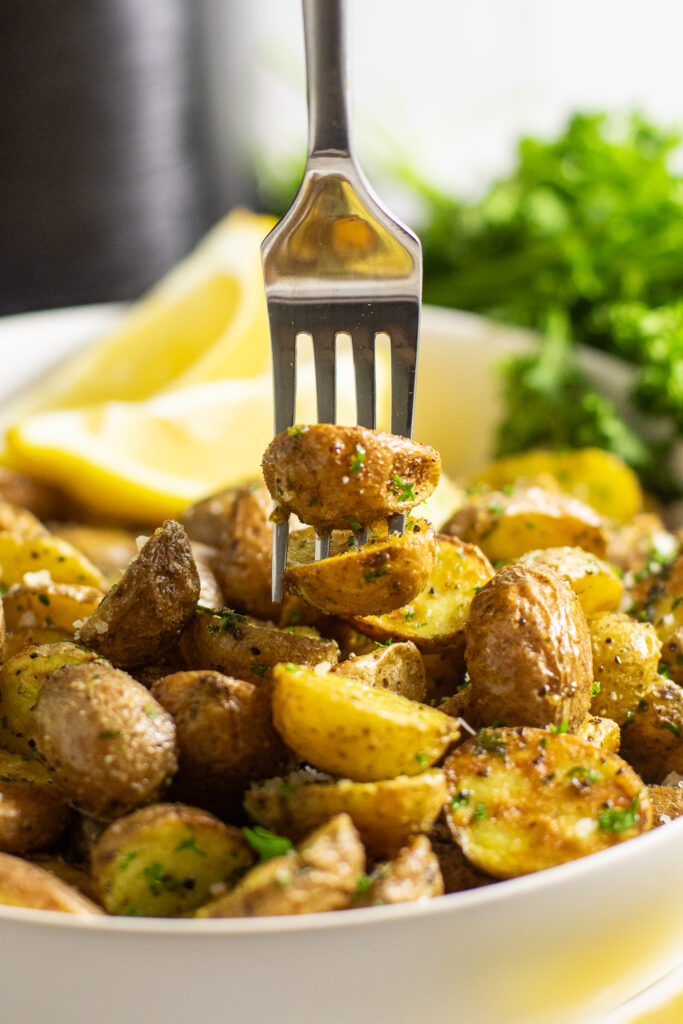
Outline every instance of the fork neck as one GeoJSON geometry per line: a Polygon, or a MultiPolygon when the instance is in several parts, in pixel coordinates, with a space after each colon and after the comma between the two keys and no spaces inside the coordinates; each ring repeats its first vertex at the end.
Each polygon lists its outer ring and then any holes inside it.
{"type": "Polygon", "coordinates": [[[346,0],[302,0],[304,25],[307,79],[309,142],[309,158],[321,154],[333,154],[350,155],[349,123],[349,98],[345,30],[345,16],[346,0]]]}

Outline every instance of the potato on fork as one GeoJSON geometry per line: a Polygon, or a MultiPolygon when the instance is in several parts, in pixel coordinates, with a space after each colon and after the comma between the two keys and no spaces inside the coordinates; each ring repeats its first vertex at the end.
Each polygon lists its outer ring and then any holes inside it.
{"type": "MultiPolygon", "coordinates": [[[[335,423],[335,350],[337,334],[351,336],[355,370],[357,423],[370,429],[376,425],[375,339],[378,334],[389,335],[391,347],[392,401],[391,432],[409,438],[412,434],[422,271],[421,245],[416,236],[390,214],[370,190],[351,152],[344,26],[344,0],[303,0],[309,115],[309,153],[302,184],[291,208],[263,242],[262,257],[273,355],[275,435],[294,427],[295,413],[297,336],[312,336],[316,377],[318,422],[335,423]]],[[[288,541],[288,518],[275,526],[273,549],[273,600],[281,600],[288,541]]],[[[328,556],[330,531],[318,529],[315,553],[316,560],[328,556]]],[[[390,530],[402,534],[406,517],[399,512],[391,517],[390,530]]],[[[357,544],[367,540],[367,529],[356,530],[357,544]]]]}

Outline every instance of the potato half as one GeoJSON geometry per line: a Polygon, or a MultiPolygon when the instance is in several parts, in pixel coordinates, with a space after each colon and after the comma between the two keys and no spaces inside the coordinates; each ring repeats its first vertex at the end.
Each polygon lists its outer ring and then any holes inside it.
{"type": "Polygon", "coordinates": [[[568,583],[577,595],[587,617],[618,608],[623,594],[623,584],[616,572],[607,562],[580,548],[574,547],[561,547],[528,551],[520,560],[521,564],[543,565],[553,570],[568,583]]]}
{"type": "Polygon", "coordinates": [[[47,870],[12,855],[0,853],[0,904],[44,910],[52,910],[75,914],[103,914],[101,908],[72,887],[47,870]]]}

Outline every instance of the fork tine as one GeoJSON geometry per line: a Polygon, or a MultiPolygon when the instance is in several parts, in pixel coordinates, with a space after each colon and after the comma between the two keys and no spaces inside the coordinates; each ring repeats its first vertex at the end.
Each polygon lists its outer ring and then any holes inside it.
{"type": "MultiPolygon", "coordinates": [[[[289,331],[273,332],[273,338],[278,337],[278,343],[272,345],[273,376],[274,382],[274,425],[276,435],[294,424],[296,387],[296,336],[293,329],[289,331]]],[[[276,523],[274,528],[271,573],[271,599],[275,602],[281,601],[283,597],[282,578],[286,564],[289,529],[289,519],[283,522],[276,523]]]]}
{"type": "Polygon", "coordinates": [[[313,345],[316,381],[318,423],[334,423],[336,419],[336,339],[334,329],[325,326],[316,330],[313,336],[313,345]]]}
{"type": "Polygon", "coordinates": [[[361,327],[353,332],[352,342],[355,376],[357,416],[357,424],[374,429],[376,425],[376,391],[375,368],[375,333],[366,327],[361,327]]]}
{"type": "Polygon", "coordinates": [[[395,323],[390,331],[391,349],[392,394],[391,428],[393,433],[412,438],[413,424],[419,314],[419,307],[415,304],[410,304],[403,315],[400,325],[395,323]]]}
{"type": "Polygon", "coordinates": [[[315,543],[315,552],[314,557],[316,561],[329,557],[330,541],[330,533],[325,534],[316,534],[315,543]]]}
{"type": "Polygon", "coordinates": [[[275,524],[273,531],[273,541],[271,575],[271,598],[273,602],[280,602],[283,598],[283,588],[282,579],[286,564],[289,532],[289,520],[275,524]]]}

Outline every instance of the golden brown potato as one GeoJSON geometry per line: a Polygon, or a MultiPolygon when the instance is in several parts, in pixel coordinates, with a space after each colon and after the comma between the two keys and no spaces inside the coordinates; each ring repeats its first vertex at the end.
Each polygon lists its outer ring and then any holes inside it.
{"type": "Polygon", "coordinates": [[[492,576],[494,571],[488,560],[479,549],[456,538],[439,535],[437,539],[437,559],[422,591],[407,605],[382,615],[354,616],[351,621],[356,628],[381,641],[394,640],[411,641],[423,651],[441,651],[463,640],[465,624],[473,597],[492,576]]]}
{"type": "Polygon", "coordinates": [[[14,633],[5,632],[5,662],[29,647],[39,646],[61,642],[73,642],[73,635],[64,630],[45,627],[40,628],[19,630],[14,633]]]}
{"type": "Polygon", "coordinates": [[[585,448],[571,451],[530,451],[502,458],[486,467],[472,478],[472,483],[485,483],[496,491],[513,484],[520,478],[528,478],[548,474],[555,480],[562,491],[572,495],[593,508],[605,518],[625,523],[639,512],[643,504],[643,495],[637,476],[616,456],[602,449],[585,448]]]}
{"type": "Polygon", "coordinates": [[[400,642],[386,647],[382,646],[367,654],[356,657],[352,656],[333,667],[333,672],[352,677],[373,686],[390,690],[412,700],[425,702],[426,692],[425,668],[420,654],[416,646],[409,642],[400,642]]]}
{"type": "Polygon", "coordinates": [[[105,665],[96,654],[68,640],[51,643],[28,646],[7,660],[0,671],[0,706],[2,713],[3,744],[11,750],[29,757],[35,757],[35,717],[34,710],[40,690],[46,678],[63,665],[82,664],[95,662],[105,665]]]}
{"type": "Polygon", "coordinates": [[[572,547],[561,547],[529,551],[519,560],[520,564],[543,565],[553,570],[570,585],[578,597],[587,618],[600,613],[614,610],[619,606],[623,591],[623,583],[613,568],[606,562],[580,548],[572,547]]]}
{"type": "Polygon", "coordinates": [[[175,725],[172,718],[147,690],[126,673],[102,664],[66,665],[44,679],[35,708],[35,736],[39,751],[54,773],[56,783],[72,805],[94,819],[110,820],[151,799],[170,782],[177,768],[175,725]]]}
{"type": "Polygon", "coordinates": [[[95,650],[117,666],[125,668],[157,661],[175,642],[195,611],[200,591],[200,582],[189,541],[183,527],[168,519],[143,546],[137,558],[129,565],[119,583],[112,588],[95,611],[78,631],[77,638],[85,645],[95,650]]]}
{"type": "Polygon", "coordinates": [[[426,696],[425,703],[438,707],[448,699],[459,693],[463,688],[468,689],[470,684],[466,678],[465,653],[464,632],[461,640],[441,651],[432,653],[422,652],[422,657],[426,678],[426,696]]]}
{"type": "Polygon", "coordinates": [[[408,902],[435,897],[444,894],[444,883],[438,860],[428,838],[423,835],[412,837],[402,850],[392,860],[376,866],[370,875],[365,876],[357,889],[353,906],[373,906],[408,902]]]}
{"type": "Polygon", "coordinates": [[[609,717],[620,723],[633,711],[643,696],[647,685],[656,675],[659,662],[661,645],[653,628],[649,623],[639,622],[623,613],[613,612],[591,618],[589,622],[593,654],[594,692],[591,708],[593,714],[609,717]]]}
{"type": "Polygon", "coordinates": [[[285,590],[300,597],[329,615],[366,615],[383,613],[403,606],[420,594],[436,562],[436,540],[433,528],[424,520],[408,519],[403,535],[389,534],[385,523],[374,527],[366,544],[356,547],[353,543],[353,534],[336,535],[342,550],[336,550],[328,557],[314,562],[315,532],[311,528],[295,532],[290,538],[290,561],[282,579],[285,590]]]}
{"type": "Polygon", "coordinates": [[[575,729],[575,735],[579,738],[609,752],[618,753],[620,748],[621,736],[620,729],[617,723],[612,719],[588,714],[583,722],[575,729]]]}
{"type": "Polygon", "coordinates": [[[269,517],[272,506],[270,495],[262,483],[225,489],[189,507],[181,518],[191,539],[210,545],[215,551],[212,566],[227,605],[240,612],[267,619],[278,617],[278,606],[271,601],[271,574],[272,524],[269,517]]]}
{"type": "Polygon", "coordinates": [[[173,785],[173,794],[183,801],[200,805],[224,816],[241,807],[243,793],[251,781],[276,774],[285,763],[287,752],[272,722],[270,688],[231,678],[211,670],[176,672],[153,683],[151,693],[173,717],[176,725],[179,760],[179,769],[173,785]]]}
{"type": "Polygon", "coordinates": [[[550,492],[537,487],[530,487],[509,494],[502,491],[472,494],[465,505],[453,515],[443,528],[445,534],[456,536],[467,542],[478,545],[491,562],[504,562],[516,560],[531,550],[569,546],[582,548],[603,558],[606,548],[605,522],[593,509],[567,494],[550,492]]]}
{"type": "Polygon", "coordinates": [[[466,626],[466,663],[472,686],[472,698],[478,724],[503,723],[507,725],[563,726],[572,730],[581,724],[590,707],[593,680],[590,633],[579,600],[569,586],[551,570],[540,566],[510,565],[500,570],[474,598],[466,626]]]}
{"type": "Polygon", "coordinates": [[[307,837],[296,851],[266,861],[253,868],[232,891],[196,911],[196,917],[231,917],[300,914],[344,909],[350,905],[365,867],[365,853],[356,829],[348,815],[340,814],[307,837]]]}
{"type": "Polygon", "coordinates": [[[49,523],[51,534],[61,538],[83,553],[92,563],[98,567],[110,583],[117,582],[129,564],[138,554],[138,547],[135,536],[132,532],[119,528],[90,525],[68,522],[49,523]]]}
{"type": "Polygon", "coordinates": [[[411,836],[430,830],[445,804],[447,796],[445,777],[441,771],[432,770],[416,775],[371,782],[355,782],[349,779],[334,779],[306,769],[282,777],[250,785],[243,802],[251,818],[273,832],[286,835],[295,841],[339,813],[347,813],[352,819],[368,852],[375,856],[391,855],[401,848],[411,836]]]}
{"type": "Polygon", "coordinates": [[[317,768],[358,781],[377,781],[403,775],[419,774],[438,761],[450,744],[459,739],[459,726],[456,720],[434,709],[388,691],[367,685],[351,678],[294,665],[281,665],[274,667],[273,716],[275,725],[288,747],[317,768]]]}
{"type": "Polygon", "coordinates": [[[138,809],[109,826],[94,845],[91,858],[92,872],[99,899],[109,913],[117,915],[163,917],[176,916],[193,910],[235,881],[239,874],[253,864],[253,853],[240,829],[226,825],[217,818],[201,809],[180,804],[160,803],[138,809]]]}
{"type": "Polygon", "coordinates": [[[660,676],[655,676],[644,688],[642,697],[634,709],[628,712],[621,726],[621,754],[648,783],[661,783],[671,771],[683,776],[683,689],[675,683],[660,676]]]}
{"type": "Polygon", "coordinates": [[[25,782],[10,782],[0,781],[0,850],[4,853],[21,854],[48,846],[60,836],[67,826],[71,815],[70,809],[57,789],[50,781],[43,785],[37,785],[25,782]]]}
{"type": "Polygon", "coordinates": [[[87,558],[65,541],[48,534],[27,537],[20,533],[0,532],[0,583],[7,587],[17,583],[33,583],[50,579],[55,582],[106,589],[106,581],[101,573],[87,558]]]}
{"type": "Polygon", "coordinates": [[[648,830],[652,823],[652,811],[645,784],[623,759],[570,735],[529,728],[483,730],[454,750],[444,763],[451,800],[446,806],[446,817],[454,839],[471,862],[494,877],[507,878],[541,870],[595,852],[648,830]]]}
{"type": "Polygon", "coordinates": [[[7,532],[30,539],[46,535],[48,531],[41,521],[25,508],[0,499],[0,531],[7,532]]]}
{"type": "Polygon", "coordinates": [[[183,634],[180,645],[180,651],[187,667],[191,669],[210,669],[258,684],[265,677],[270,677],[272,667],[279,662],[294,662],[298,664],[315,665],[324,662],[335,664],[338,658],[338,649],[335,642],[297,632],[298,627],[279,629],[267,623],[257,622],[227,608],[222,614],[205,613],[200,609],[183,634]]]}
{"type": "Polygon", "coordinates": [[[348,528],[351,516],[363,528],[396,513],[406,513],[430,495],[438,483],[440,471],[440,456],[433,448],[406,438],[361,427],[319,423],[308,426],[292,427],[276,436],[265,451],[262,466],[265,482],[281,517],[293,512],[303,522],[323,531],[348,528]]]}
{"type": "Polygon", "coordinates": [[[0,853],[0,904],[44,910],[52,910],[76,914],[103,914],[100,907],[50,872],[36,865],[9,854],[0,853]]]}
{"type": "Polygon", "coordinates": [[[7,629],[14,633],[27,629],[55,628],[73,634],[82,620],[94,612],[104,595],[102,591],[94,587],[46,581],[30,584],[15,584],[9,588],[2,598],[7,629]]]}
{"type": "Polygon", "coordinates": [[[674,786],[666,785],[649,785],[648,790],[653,810],[653,825],[657,827],[668,823],[674,818],[683,815],[683,788],[679,785],[674,786]]]}

